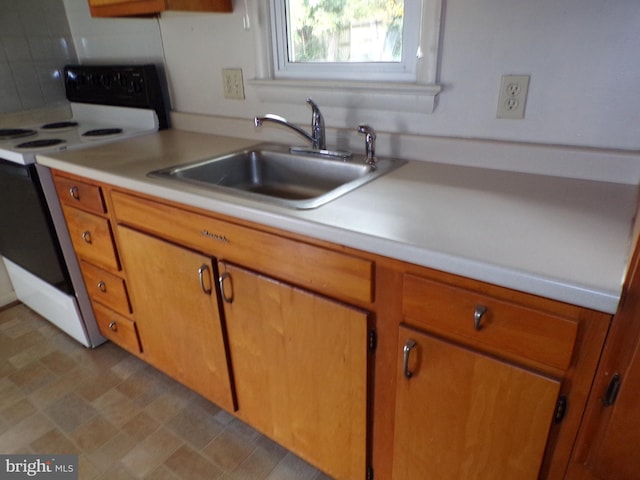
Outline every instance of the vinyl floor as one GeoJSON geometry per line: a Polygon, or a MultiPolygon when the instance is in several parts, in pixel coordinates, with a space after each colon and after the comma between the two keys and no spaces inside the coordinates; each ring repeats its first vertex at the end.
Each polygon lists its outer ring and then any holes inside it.
{"type": "Polygon", "coordinates": [[[164,480],[330,480],[327,476],[237,419],[111,343],[107,343],[95,349],[86,349],[22,304],[0,310],[0,453],[79,454],[79,479],[84,480],[127,480],[131,479],[164,480]]]}

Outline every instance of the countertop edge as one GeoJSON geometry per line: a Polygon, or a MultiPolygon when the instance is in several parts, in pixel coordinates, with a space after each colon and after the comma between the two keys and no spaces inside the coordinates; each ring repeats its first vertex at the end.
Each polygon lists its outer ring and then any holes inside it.
{"type": "MultiPolygon", "coordinates": [[[[619,291],[601,290],[535,274],[530,274],[512,269],[430,250],[420,247],[345,229],[285,215],[244,204],[226,195],[219,198],[208,196],[205,208],[215,213],[226,215],[361,250],[371,253],[466,277],[504,287],[610,314],[616,313],[622,289],[622,278],[619,291]]],[[[77,165],[51,157],[39,156],[38,163],[51,168],[116,186],[202,209],[202,199],[200,195],[150,182],[146,182],[93,168],[77,165]]]]}

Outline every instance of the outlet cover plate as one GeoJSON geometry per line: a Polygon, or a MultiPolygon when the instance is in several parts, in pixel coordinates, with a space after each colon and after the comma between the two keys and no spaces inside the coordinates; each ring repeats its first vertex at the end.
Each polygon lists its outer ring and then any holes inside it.
{"type": "Polygon", "coordinates": [[[530,79],[529,75],[503,75],[502,77],[499,95],[497,115],[497,118],[512,119],[520,119],[524,118],[527,97],[530,79]]]}
{"type": "Polygon", "coordinates": [[[245,99],[242,73],[242,69],[238,68],[226,68],[222,70],[223,80],[224,98],[229,99],[236,99],[241,100],[245,99]]]}

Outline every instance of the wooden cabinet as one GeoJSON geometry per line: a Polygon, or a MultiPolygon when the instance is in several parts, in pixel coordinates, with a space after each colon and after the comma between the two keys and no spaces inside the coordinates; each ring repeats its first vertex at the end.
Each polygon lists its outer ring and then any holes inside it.
{"type": "Polygon", "coordinates": [[[168,10],[196,11],[205,12],[232,12],[232,0],[88,0],[92,17],[110,17],[152,15],[168,10]]]}
{"type": "Polygon", "coordinates": [[[144,358],[150,363],[208,399],[229,411],[236,410],[231,386],[224,329],[219,313],[212,260],[208,257],[119,225],[118,230],[120,250],[127,273],[139,333],[144,349],[144,358]]]}
{"type": "Polygon", "coordinates": [[[223,276],[223,295],[234,375],[238,401],[238,416],[286,447],[319,467],[336,479],[365,479],[367,438],[368,318],[367,313],[230,264],[221,263],[219,269],[223,276]]]}
{"type": "MultiPolygon", "coordinates": [[[[332,299],[326,295],[348,302],[369,303],[373,296],[372,282],[373,266],[371,261],[162,203],[120,192],[112,192],[110,197],[118,224],[118,244],[128,279],[145,357],[150,362],[197,391],[207,373],[196,370],[210,364],[222,364],[223,359],[204,361],[213,344],[198,326],[199,318],[225,326],[215,344],[228,340],[230,365],[237,402],[237,416],[337,479],[360,479],[365,477],[368,455],[369,328],[369,313],[332,299]],[[220,288],[225,321],[208,318],[217,310],[215,295],[220,288]],[[224,258],[215,269],[211,264],[211,257],[224,258]],[[183,371],[191,368],[192,380],[185,379],[183,371]],[[216,268],[221,282],[214,282],[216,268]]],[[[203,394],[222,406],[233,411],[230,399],[216,400],[213,394],[203,394]]],[[[229,386],[229,379],[221,379],[214,384],[229,386]]]]}
{"type": "Polygon", "coordinates": [[[640,442],[640,410],[638,402],[638,390],[640,386],[640,322],[638,316],[640,309],[640,248],[637,243],[619,308],[613,320],[593,387],[572,460],[568,471],[567,480],[635,480],[640,478],[640,456],[638,456],[638,446],[640,442]]]}
{"type": "Polygon", "coordinates": [[[137,355],[141,353],[141,347],[131,309],[128,292],[114,240],[112,225],[102,187],[89,181],[73,176],[62,175],[55,173],[53,177],[57,193],[60,200],[74,250],[79,259],[80,266],[86,288],[90,298],[99,330],[104,336],[132,353],[137,355]]]}
{"type": "Polygon", "coordinates": [[[468,478],[492,480],[562,478],[596,363],[608,322],[594,317],[592,325],[584,321],[584,312],[517,293],[460,280],[458,285],[449,283],[452,277],[442,276],[442,280],[406,273],[402,288],[402,317],[396,350],[396,392],[392,480],[468,478]],[[588,353],[579,343],[589,329],[594,329],[595,351],[588,353]],[[576,374],[577,366],[585,362],[590,365],[584,379],[576,374]],[[560,447],[564,436],[568,437],[567,444],[560,447]]]}
{"type": "Polygon", "coordinates": [[[312,244],[236,223],[159,201],[115,191],[111,194],[114,214],[118,222],[199,251],[206,252],[234,263],[250,265],[253,270],[259,271],[301,287],[349,302],[370,303],[373,299],[374,293],[372,288],[373,262],[369,259],[312,244]]]}
{"type": "Polygon", "coordinates": [[[591,450],[583,466],[585,471],[581,472],[583,476],[576,476],[575,478],[606,480],[635,480],[640,478],[640,457],[637,452],[640,444],[640,409],[638,405],[638,389],[640,385],[640,336],[634,339],[631,349],[631,357],[628,365],[619,365],[619,371],[611,370],[607,376],[609,380],[608,387],[598,391],[590,408],[607,410],[593,437],[591,450]]]}
{"type": "MultiPolygon", "coordinates": [[[[604,480],[608,477],[582,476],[586,470],[619,468],[604,452],[614,452],[619,438],[638,440],[624,431],[634,407],[631,389],[621,390],[619,403],[601,443],[591,442],[607,413],[588,414],[579,445],[575,445],[611,321],[610,315],[465,278],[115,187],[58,173],[54,177],[101,332],[109,338],[258,429],[335,478],[353,480],[370,477],[396,480],[468,478],[562,480],[569,469],[571,479],[604,480]]],[[[628,353],[621,364],[637,372],[637,358],[628,353]]],[[[606,373],[593,390],[606,388],[606,373]]],[[[636,308],[640,308],[640,295],[631,295],[636,308]]],[[[613,343],[609,350],[620,351],[620,343],[613,343]]],[[[632,338],[627,329],[619,338],[632,338]]],[[[591,404],[601,402],[592,394],[591,404]]]]}
{"type": "Polygon", "coordinates": [[[442,479],[535,480],[538,476],[560,388],[559,381],[407,327],[401,327],[399,347],[398,394],[396,404],[393,479],[402,480],[442,479]]]}

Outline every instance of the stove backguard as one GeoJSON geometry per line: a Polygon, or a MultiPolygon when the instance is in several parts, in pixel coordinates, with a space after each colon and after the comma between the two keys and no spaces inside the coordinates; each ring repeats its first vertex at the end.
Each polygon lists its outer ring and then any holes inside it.
{"type": "Polygon", "coordinates": [[[169,129],[168,98],[166,85],[155,64],[145,65],[67,65],[64,69],[64,79],[67,98],[70,102],[152,109],[157,113],[160,129],[169,129]]]}

